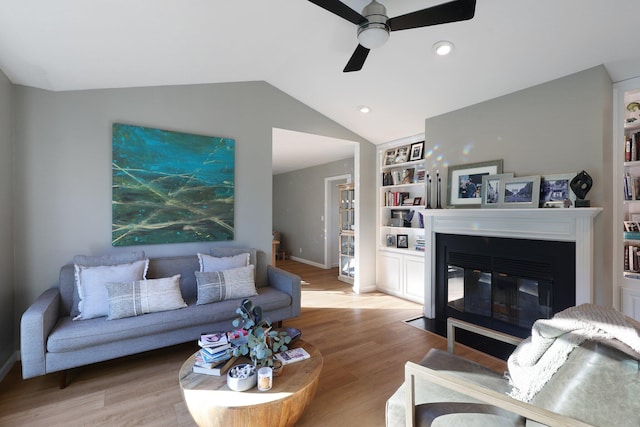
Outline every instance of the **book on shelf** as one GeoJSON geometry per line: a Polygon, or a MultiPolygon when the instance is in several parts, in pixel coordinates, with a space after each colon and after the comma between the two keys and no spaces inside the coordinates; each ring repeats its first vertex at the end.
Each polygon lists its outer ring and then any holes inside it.
{"type": "Polygon", "coordinates": [[[624,239],[627,240],[640,240],[640,232],[634,231],[627,231],[625,232],[624,233],[624,239]]]}
{"type": "Polygon", "coordinates": [[[624,270],[630,272],[640,272],[640,262],[638,253],[639,251],[639,247],[634,245],[627,245],[625,249],[626,249],[625,253],[626,255],[624,261],[624,270]]]}
{"type": "Polygon", "coordinates": [[[638,177],[631,175],[627,173],[624,177],[624,200],[638,200],[638,177]]]}
{"type": "Polygon", "coordinates": [[[237,358],[235,357],[231,357],[225,360],[220,361],[213,365],[207,364],[202,364],[198,362],[197,356],[192,369],[194,373],[216,376],[220,376],[224,375],[229,368],[234,364],[237,358]]]}
{"type": "Polygon", "coordinates": [[[290,349],[283,352],[277,353],[274,356],[284,364],[282,365],[286,365],[300,361],[310,358],[309,353],[301,347],[290,349]]]}
{"type": "Polygon", "coordinates": [[[640,132],[635,132],[629,136],[625,136],[625,161],[627,162],[640,160],[639,155],[640,157],[640,151],[638,145],[640,142],[640,132]]]}

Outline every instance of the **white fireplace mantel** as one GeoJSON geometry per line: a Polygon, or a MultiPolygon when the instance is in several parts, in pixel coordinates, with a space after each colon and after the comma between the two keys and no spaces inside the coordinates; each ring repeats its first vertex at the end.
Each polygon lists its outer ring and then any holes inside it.
{"type": "Polygon", "coordinates": [[[593,219],[601,212],[603,208],[547,208],[543,209],[426,209],[418,211],[424,215],[425,243],[425,298],[424,315],[429,318],[435,318],[435,288],[436,280],[435,247],[435,233],[542,240],[575,242],[576,260],[576,304],[593,302],[593,219]]]}

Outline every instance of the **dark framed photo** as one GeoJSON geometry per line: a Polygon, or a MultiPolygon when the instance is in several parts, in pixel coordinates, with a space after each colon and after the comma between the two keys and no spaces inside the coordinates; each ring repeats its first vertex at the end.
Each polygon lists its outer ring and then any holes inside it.
{"type": "Polygon", "coordinates": [[[505,174],[487,175],[482,176],[481,197],[481,208],[497,208],[502,206],[502,202],[500,195],[501,181],[507,178],[511,178],[515,175],[512,173],[503,173],[505,174]]]}
{"type": "Polygon", "coordinates": [[[396,236],[393,234],[387,234],[386,237],[386,246],[389,247],[396,247],[396,236]]]}
{"type": "Polygon", "coordinates": [[[448,199],[447,204],[454,207],[479,208],[481,205],[482,176],[502,174],[503,164],[503,159],[491,161],[452,166],[448,166],[447,197],[448,199]]]}
{"type": "Polygon", "coordinates": [[[540,176],[530,176],[526,177],[520,177],[508,178],[501,181],[501,193],[502,207],[511,208],[538,208],[540,193],[540,176]]]}
{"type": "Polygon", "coordinates": [[[397,248],[408,248],[408,235],[406,234],[398,234],[397,237],[397,248]]]}
{"type": "Polygon", "coordinates": [[[557,174],[555,175],[545,175],[541,177],[540,188],[540,207],[551,208],[560,207],[558,208],[568,207],[572,207],[575,205],[576,197],[569,184],[576,174],[557,174]]]}
{"type": "Polygon", "coordinates": [[[413,200],[413,204],[414,206],[417,205],[421,205],[422,201],[422,197],[415,197],[413,200]]]}
{"type": "Polygon", "coordinates": [[[411,144],[409,161],[415,161],[420,160],[423,158],[424,146],[425,142],[424,141],[411,144]]]}

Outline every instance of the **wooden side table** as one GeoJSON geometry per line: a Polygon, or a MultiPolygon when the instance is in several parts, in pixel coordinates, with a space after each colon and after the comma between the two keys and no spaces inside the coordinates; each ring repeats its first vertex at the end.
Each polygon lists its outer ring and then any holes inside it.
{"type": "Polygon", "coordinates": [[[282,375],[273,378],[273,386],[271,390],[262,392],[255,387],[249,391],[237,392],[230,390],[226,384],[226,376],[212,376],[193,373],[192,369],[195,355],[190,356],[180,369],[179,380],[182,393],[190,413],[199,426],[235,426],[239,427],[260,426],[293,426],[315,395],[321,370],[323,366],[322,354],[312,345],[301,340],[294,346],[302,347],[310,354],[311,358],[285,366],[282,375]]]}

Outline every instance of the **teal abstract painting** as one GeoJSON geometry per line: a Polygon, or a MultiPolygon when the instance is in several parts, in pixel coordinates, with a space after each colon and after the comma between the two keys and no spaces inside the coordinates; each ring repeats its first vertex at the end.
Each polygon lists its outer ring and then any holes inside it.
{"type": "Polygon", "coordinates": [[[198,135],[116,123],[112,130],[113,161],[112,166],[112,246],[119,246],[207,241],[234,240],[234,176],[235,144],[234,139],[198,135]]]}

